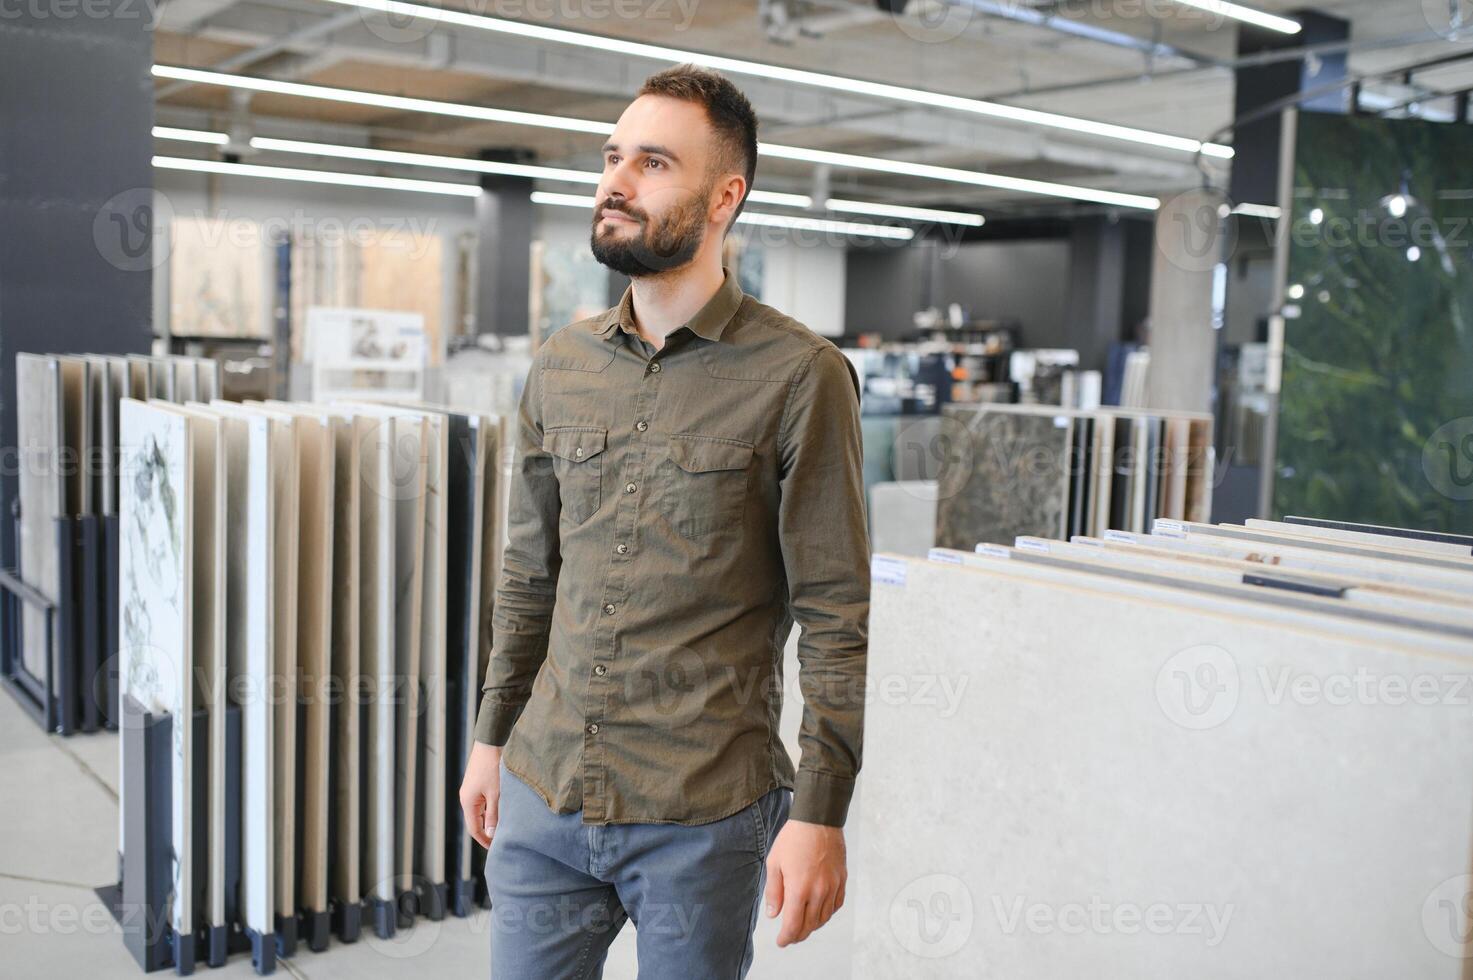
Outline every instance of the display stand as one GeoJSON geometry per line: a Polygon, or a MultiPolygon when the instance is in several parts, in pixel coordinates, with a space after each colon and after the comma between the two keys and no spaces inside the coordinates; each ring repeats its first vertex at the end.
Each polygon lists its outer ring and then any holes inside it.
{"type": "MultiPolygon", "coordinates": [[[[0,570],[0,586],[4,592],[4,627],[0,631],[0,678],[45,730],[63,735],[94,731],[101,727],[116,727],[113,707],[116,703],[116,665],[104,652],[116,643],[116,553],[106,550],[104,523],[110,523],[115,538],[117,519],[86,516],[54,518],[53,532],[59,593],[54,599],[26,579],[27,569],[0,570]],[[23,655],[24,629],[23,605],[41,609],[46,619],[46,666],[43,677],[34,675],[26,668],[23,655]],[[112,579],[112,596],[105,591],[108,577],[112,579]]],[[[19,541],[21,523],[16,519],[16,534],[19,541]]]]}
{"type": "Polygon", "coordinates": [[[118,657],[119,588],[120,572],[119,519],[117,515],[105,515],[101,520],[101,551],[100,572],[102,580],[103,615],[100,631],[99,672],[89,690],[96,692],[99,702],[100,725],[106,730],[116,731],[119,724],[119,698],[118,657]]]}

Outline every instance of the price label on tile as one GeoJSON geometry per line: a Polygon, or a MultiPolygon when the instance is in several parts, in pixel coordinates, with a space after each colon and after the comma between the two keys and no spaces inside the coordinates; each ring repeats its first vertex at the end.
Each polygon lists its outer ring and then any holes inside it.
{"type": "Polygon", "coordinates": [[[1010,559],[1011,553],[1005,548],[1000,546],[989,544],[978,544],[975,549],[975,553],[993,558],[1010,559]]]}
{"type": "Polygon", "coordinates": [[[1163,519],[1156,519],[1153,524],[1152,532],[1154,535],[1178,538],[1186,538],[1186,529],[1183,523],[1179,521],[1163,519]]]}
{"type": "Polygon", "coordinates": [[[1117,530],[1106,530],[1104,533],[1104,540],[1111,542],[1132,544],[1136,543],[1136,536],[1130,533],[1117,530]]]}
{"type": "Polygon", "coordinates": [[[928,553],[928,560],[933,561],[961,565],[963,561],[961,554],[948,549],[936,548],[931,548],[928,553]]]}
{"type": "Polygon", "coordinates": [[[878,555],[872,557],[871,570],[872,582],[901,587],[906,585],[908,569],[907,563],[902,559],[878,555]]]}
{"type": "Polygon", "coordinates": [[[1016,549],[1045,554],[1049,553],[1050,549],[1049,543],[1045,540],[1034,537],[1020,536],[1014,540],[1016,549]]]}

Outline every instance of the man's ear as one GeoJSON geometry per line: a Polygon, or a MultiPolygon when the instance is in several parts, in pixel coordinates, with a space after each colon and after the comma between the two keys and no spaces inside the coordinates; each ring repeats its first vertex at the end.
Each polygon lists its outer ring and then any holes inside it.
{"type": "Polygon", "coordinates": [[[736,210],[742,203],[747,193],[746,179],[741,174],[728,174],[714,183],[711,218],[729,227],[736,210]]]}

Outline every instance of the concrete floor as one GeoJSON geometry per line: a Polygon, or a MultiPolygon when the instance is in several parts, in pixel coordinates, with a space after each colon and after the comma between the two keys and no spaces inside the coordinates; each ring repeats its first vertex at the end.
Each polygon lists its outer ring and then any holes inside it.
{"type": "MultiPolygon", "coordinates": [[[[49,978],[137,979],[142,973],[125,949],[118,928],[93,889],[116,881],[118,826],[118,740],[111,732],[63,737],[44,734],[7,691],[0,691],[0,910],[0,975],[26,980],[49,978]]],[[[387,943],[370,935],[352,945],[333,944],[321,955],[305,950],[289,961],[279,961],[277,975],[312,980],[366,980],[395,977],[439,978],[485,977],[488,973],[488,912],[467,919],[423,920],[387,943]]],[[[841,980],[848,977],[851,900],[826,927],[799,946],[776,948],[777,922],[763,918],[756,933],[756,956],[749,980],[841,980]]],[[[637,980],[634,930],[626,925],[611,948],[605,980],[637,980]]],[[[248,956],[239,955],[217,972],[204,967],[196,973],[205,979],[254,976],[248,956]]],[[[802,706],[789,703],[785,716],[802,706]]]]}

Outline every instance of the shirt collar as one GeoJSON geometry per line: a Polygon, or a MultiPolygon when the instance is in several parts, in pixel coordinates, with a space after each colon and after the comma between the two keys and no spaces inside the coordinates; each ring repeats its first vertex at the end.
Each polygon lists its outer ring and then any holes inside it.
{"type": "MultiPolygon", "coordinates": [[[[683,327],[689,328],[691,332],[709,341],[718,341],[738,310],[744,298],[739,282],[729,269],[723,268],[724,277],[722,285],[712,297],[683,327]]],[[[619,303],[607,313],[595,332],[606,340],[616,335],[616,329],[632,336],[638,336],[632,309],[632,285],[627,287],[619,303]]]]}

